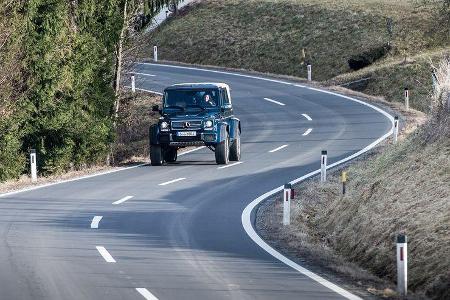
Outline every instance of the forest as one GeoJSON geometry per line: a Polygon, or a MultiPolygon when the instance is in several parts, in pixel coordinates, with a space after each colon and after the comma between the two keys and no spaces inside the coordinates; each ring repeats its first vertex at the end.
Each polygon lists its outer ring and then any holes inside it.
{"type": "Polygon", "coordinates": [[[3,0],[0,9],[0,182],[20,176],[28,171],[28,154],[31,148],[37,150],[39,172],[44,175],[55,174],[92,165],[109,163],[117,115],[122,65],[123,45],[132,32],[143,28],[153,15],[173,0],[3,0]]]}

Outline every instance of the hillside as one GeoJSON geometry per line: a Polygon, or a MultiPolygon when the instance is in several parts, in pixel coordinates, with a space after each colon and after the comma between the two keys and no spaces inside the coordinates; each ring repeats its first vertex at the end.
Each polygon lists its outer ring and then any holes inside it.
{"type": "MultiPolygon", "coordinates": [[[[182,12],[179,16],[169,19],[159,30],[144,37],[142,43],[146,45],[158,45],[160,59],[206,65],[215,65],[274,73],[306,77],[305,61],[313,64],[313,79],[331,84],[335,82],[342,83],[342,79],[333,81],[335,77],[350,73],[347,82],[370,76],[362,70],[355,77],[347,62],[350,58],[360,55],[374,56],[389,43],[391,48],[374,64],[384,73],[375,75],[369,87],[358,89],[372,94],[386,96],[389,101],[401,101],[404,86],[409,85],[413,96],[411,100],[413,107],[423,110],[428,109],[424,104],[430,91],[431,76],[429,70],[429,57],[441,56],[450,47],[450,32],[447,20],[441,16],[441,6],[418,5],[418,1],[395,1],[356,0],[342,1],[318,0],[309,1],[303,0],[204,0],[182,12]],[[416,55],[422,55],[421,60],[415,60],[416,55]],[[385,84],[390,85],[387,93],[385,84]],[[305,49],[305,58],[301,55],[305,49]]],[[[152,58],[151,47],[147,47],[141,54],[142,59],[152,58]]]]}
{"type": "Polygon", "coordinates": [[[296,253],[300,256],[312,255],[334,273],[349,277],[354,281],[370,283],[361,283],[372,293],[386,296],[386,288],[395,287],[396,274],[395,259],[395,238],[398,233],[407,233],[409,241],[408,286],[417,298],[448,299],[450,295],[450,239],[450,115],[445,103],[450,94],[450,60],[444,60],[439,66],[437,74],[440,84],[434,96],[428,99],[432,110],[428,121],[408,136],[404,136],[398,144],[387,144],[353,163],[331,172],[326,184],[319,183],[317,178],[301,183],[296,188],[296,196],[292,206],[292,226],[281,227],[282,213],[282,199],[279,197],[258,212],[259,228],[264,237],[289,253],[296,253]],[[343,196],[339,173],[344,169],[348,172],[347,192],[343,196]],[[381,284],[353,265],[355,263],[385,281],[381,284]]]}

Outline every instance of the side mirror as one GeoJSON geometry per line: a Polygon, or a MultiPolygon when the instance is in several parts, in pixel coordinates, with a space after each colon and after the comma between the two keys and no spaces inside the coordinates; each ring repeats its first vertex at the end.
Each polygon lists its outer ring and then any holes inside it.
{"type": "Polygon", "coordinates": [[[153,105],[152,107],[152,111],[155,112],[159,112],[159,105],[153,105]]]}

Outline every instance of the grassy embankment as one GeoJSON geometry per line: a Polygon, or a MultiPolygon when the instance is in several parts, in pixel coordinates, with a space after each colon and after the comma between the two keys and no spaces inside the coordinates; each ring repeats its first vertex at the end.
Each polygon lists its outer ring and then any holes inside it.
{"type": "MultiPolygon", "coordinates": [[[[426,6],[416,7],[417,1],[379,1],[371,0],[359,1],[355,0],[341,1],[319,0],[308,1],[304,0],[204,0],[176,17],[169,20],[156,32],[146,35],[141,42],[146,45],[159,45],[159,59],[206,65],[213,65],[304,77],[306,77],[305,59],[313,64],[313,79],[323,81],[327,84],[344,83],[370,77],[372,78],[356,88],[362,91],[375,95],[385,96],[388,101],[401,101],[404,85],[411,89],[411,107],[426,111],[428,108],[425,97],[430,93],[431,79],[429,59],[440,57],[450,46],[450,31],[443,20],[435,14],[433,8],[426,6]],[[389,41],[392,47],[385,57],[375,62],[371,68],[365,68],[357,72],[351,72],[347,61],[353,56],[382,47],[389,41]],[[392,34],[388,33],[387,18],[393,19],[392,34]],[[306,57],[302,58],[302,49],[305,49],[306,57]]],[[[140,58],[147,59],[152,58],[151,47],[146,47],[140,58]]]]}

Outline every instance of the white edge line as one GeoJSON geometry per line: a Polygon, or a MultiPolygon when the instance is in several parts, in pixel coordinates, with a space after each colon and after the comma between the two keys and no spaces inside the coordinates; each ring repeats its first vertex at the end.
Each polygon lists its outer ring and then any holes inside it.
{"type": "MultiPolygon", "coordinates": [[[[356,300],[360,300],[361,298],[330,282],[318,275],[308,270],[287,258],[264,242],[255,231],[251,223],[251,213],[256,206],[268,197],[282,190],[284,186],[280,186],[262,195],[250,203],[244,210],[241,217],[242,224],[246,232],[253,241],[270,254],[287,265],[337,293],[349,299],[356,300]]],[[[308,87],[283,81],[236,73],[189,67],[159,64],[145,63],[139,63],[144,64],[173,68],[197,70],[215,73],[224,74],[256,79],[304,88],[337,96],[351,101],[356,102],[371,108],[382,114],[391,121],[391,129],[381,137],[363,149],[346,158],[339,161],[328,166],[327,169],[331,168],[348,161],[370,150],[387,138],[393,133],[394,125],[394,117],[379,107],[351,97],[332,92],[311,87],[308,87]]],[[[291,183],[294,184],[320,173],[319,169],[292,181],[291,183]]]]}
{"type": "MultiPolygon", "coordinates": [[[[135,88],[136,90],[148,92],[159,95],[163,95],[163,93],[151,90],[144,89],[136,87],[135,88]]],[[[127,88],[131,89],[133,87],[127,86],[124,87],[127,88]]]]}
{"type": "Polygon", "coordinates": [[[104,216],[94,216],[93,220],[92,218],[91,226],[90,224],[91,229],[98,229],[99,223],[103,217],[104,216]]]}
{"type": "Polygon", "coordinates": [[[238,161],[240,162],[237,162],[223,166],[218,167],[217,169],[223,169],[235,166],[243,163],[243,161],[238,161]]]}
{"type": "Polygon", "coordinates": [[[281,102],[268,98],[262,98],[265,100],[269,102],[270,102],[283,106],[285,106],[285,104],[281,102]]]}
{"type": "Polygon", "coordinates": [[[106,262],[111,263],[116,263],[116,261],[105,248],[106,247],[100,246],[96,246],[96,248],[101,255],[104,259],[106,262]]]}
{"type": "Polygon", "coordinates": [[[150,164],[148,163],[143,163],[135,166],[121,168],[113,170],[98,173],[74,178],[45,184],[30,187],[22,189],[15,191],[8,192],[3,194],[0,194],[0,198],[16,194],[30,191],[39,189],[56,185],[64,183],[72,182],[76,181],[105,175],[110,174],[117,172],[128,170],[144,166],[150,164]]]}
{"type": "Polygon", "coordinates": [[[132,196],[126,196],[112,203],[113,205],[117,205],[122,203],[134,197],[132,196]]]}
{"type": "MultiPolygon", "coordinates": [[[[82,176],[70,179],[39,185],[29,187],[15,191],[8,192],[6,193],[0,194],[0,198],[9,196],[25,192],[31,191],[48,187],[65,183],[67,183],[87,179],[99,176],[101,176],[123,171],[132,169],[144,166],[149,165],[149,163],[143,163],[135,166],[118,168],[118,169],[101,172],[94,174],[82,176]]],[[[205,148],[205,146],[201,146],[181,153],[177,156],[181,156],[205,148]]]]}
{"type": "Polygon", "coordinates": [[[279,147],[269,151],[269,153],[273,153],[282,149],[286,147],[288,147],[287,143],[286,145],[283,145],[279,147]]]}
{"type": "Polygon", "coordinates": [[[312,119],[308,114],[305,113],[301,115],[304,116],[308,121],[312,121],[312,119]]]}
{"type": "Polygon", "coordinates": [[[136,288],[136,291],[140,294],[147,300],[157,300],[159,299],[150,292],[150,291],[145,288],[136,288]]]}
{"type": "Polygon", "coordinates": [[[301,135],[305,136],[309,135],[312,131],[314,129],[310,128],[308,129],[301,135]]]}
{"type": "Polygon", "coordinates": [[[187,179],[183,177],[181,178],[179,178],[169,181],[158,184],[159,186],[163,186],[171,184],[177,182],[187,179]]]}
{"type": "MultiPolygon", "coordinates": [[[[285,186],[280,186],[262,195],[251,202],[244,210],[241,216],[241,221],[244,228],[249,237],[257,244],[272,256],[299,272],[348,299],[355,300],[361,300],[361,298],[332,283],[320,276],[308,270],[284,256],[266,243],[255,231],[251,222],[251,214],[255,207],[260,204],[264,200],[282,190],[285,186]]],[[[329,169],[353,159],[358,156],[372,149],[373,148],[392,134],[392,130],[387,133],[363,149],[339,161],[329,165],[326,169],[329,169]]],[[[320,173],[320,168],[290,182],[291,184],[295,184],[320,173]]]]}
{"type": "Polygon", "coordinates": [[[155,77],[157,75],[144,73],[134,72],[128,72],[128,74],[133,75],[139,75],[151,77],[155,77]]]}

